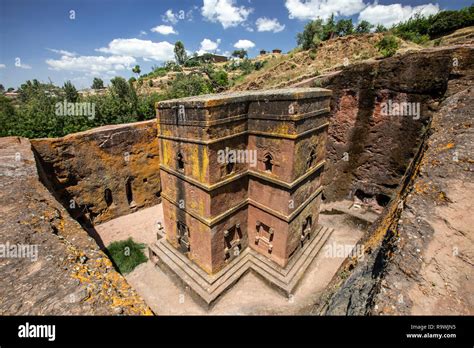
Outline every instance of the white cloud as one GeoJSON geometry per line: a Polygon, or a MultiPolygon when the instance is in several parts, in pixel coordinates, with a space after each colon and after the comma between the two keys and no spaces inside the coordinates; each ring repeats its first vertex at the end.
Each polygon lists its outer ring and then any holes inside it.
{"type": "Polygon", "coordinates": [[[32,67],[30,65],[21,63],[17,65],[16,63],[15,66],[15,67],[23,69],[32,69],[32,67]]]}
{"type": "Polygon", "coordinates": [[[252,41],[244,39],[245,40],[240,39],[242,40],[238,40],[234,45],[235,48],[239,49],[243,49],[247,50],[251,48],[255,47],[255,45],[252,41]]]}
{"type": "Polygon", "coordinates": [[[213,41],[209,39],[206,38],[202,40],[200,44],[200,49],[196,52],[199,54],[210,53],[214,52],[219,51],[219,44],[221,43],[221,39],[217,39],[216,41],[213,41]]]}
{"type": "Polygon", "coordinates": [[[83,72],[95,74],[102,73],[107,73],[108,71],[129,69],[136,61],[133,57],[127,56],[112,56],[108,57],[100,56],[81,56],[73,57],[64,55],[59,59],[47,59],[46,62],[52,70],[61,70],[83,72]]]}
{"type": "Polygon", "coordinates": [[[235,4],[235,0],[203,0],[203,5],[201,9],[202,15],[208,20],[212,22],[217,22],[221,23],[224,29],[237,26],[242,23],[246,21],[248,16],[254,10],[251,8],[247,8],[243,6],[237,7],[235,4]]]}
{"type": "Polygon", "coordinates": [[[155,32],[163,35],[176,34],[178,34],[177,33],[172,26],[164,25],[159,25],[149,30],[153,31],[151,32],[155,32]]]}
{"type": "Polygon", "coordinates": [[[107,47],[96,49],[96,51],[107,53],[120,56],[127,56],[141,58],[147,58],[159,61],[165,61],[174,59],[174,45],[166,41],[158,42],[153,42],[150,40],[144,40],[133,38],[129,39],[115,39],[110,42],[107,47]]]}
{"type": "Polygon", "coordinates": [[[413,7],[409,5],[405,6],[400,4],[382,5],[375,3],[370,5],[360,12],[358,19],[360,21],[365,20],[375,25],[380,24],[389,27],[399,22],[408,20],[411,17],[417,13],[419,13],[424,16],[435,14],[440,11],[439,5],[430,3],[413,7]]]}
{"type": "Polygon", "coordinates": [[[290,0],[286,0],[285,5],[289,12],[289,18],[291,19],[295,18],[301,20],[313,20],[317,18],[327,19],[332,13],[336,16],[351,16],[363,10],[366,6],[362,0],[290,0]]]}
{"type": "Polygon", "coordinates": [[[178,15],[173,12],[172,9],[168,9],[162,17],[162,20],[165,22],[169,22],[173,24],[176,24],[178,21],[178,15]]]}
{"type": "Polygon", "coordinates": [[[267,18],[265,17],[261,17],[263,18],[258,18],[256,21],[257,30],[260,32],[269,31],[276,33],[281,31],[285,29],[285,25],[281,25],[276,18],[272,19],[267,18]]]}
{"type": "Polygon", "coordinates": [[[143,30],[141,30],[139,34],[139,36],[143,36],[147,35],[147,32],[143,30]]]}
{"type": "Polygon", "coordinates": [[[0,64],[0,69],[6,68],[6,65],[4,64],[0,64]]]}
{"type": "Polygon", "coordinates": [[[66,50],[62,50],[54,49],[47,48],[49,51],[66,56],[75,56],[78,55],[74,52],[71,52],[66,50]]]}

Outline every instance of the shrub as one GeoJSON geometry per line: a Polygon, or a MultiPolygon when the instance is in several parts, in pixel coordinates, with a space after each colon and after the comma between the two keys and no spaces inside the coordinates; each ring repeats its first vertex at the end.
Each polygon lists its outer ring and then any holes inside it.
{"type": "Polygon", "coordinates": [[[263,68],[267,62],[266,60],[262,61],[258,61],[254,63],[254,69],[258,71],[259,70],[263,68]]]}
{"type": "Polygon", "coordinates": [[[245,59],[239,63],[239,68],[245,75],[249,74],[254,70],[254,66],[250,60],[249,59],[245,59]]]}
{"type": "Polygon", "coordinates": [[[375,32],[378,33],[382,33],[387,31],[387,28],[381,24],[378,24],[376,27],[375,32]]]}
{"type": "Polygon", "coordinates": [[[428,34],[432,37],[436,37],[461,28],[474,25],[474,5],[471,5],[470,7],[462,9],[458,11],[443,11],[437,14],[431,18],[431,25],[428,30],[428,34]]]}
{"type": "Polygon", "coordinates": [[[143,249],[145,249],[145,245],[133,241],[132,238],[130,238],[124,241],[119,241],[111,243],[107,248],[107,253],[113,262],[118,271],[122,274],[128,274],[136,267],[140,264],[147,261],[147,258],[143,252],[143,249]]]}
{"type": "Polygon", "coordinates": [[[166,94],[168,99],[179,98],[197,95],[213,92],[209,81],[199,74],[194,74],[185,75],[181,73],[175,76],[176,77],[171,83],[167,90],[166,94]]]}
{"type": "Polygon", "coordinates": [[[398,24],[392,27],[393,32],[398,36],[406,40],[409,40],[418,43],[423,43],[429,40],[440,36],[461,28],[474,25],[474,5],[457,11],[442,11],[436,14],[427,17],[417,14],[406,21],[398,24]]]}
{"type": "Polygon", "coordinates": [[[394,55],[398,49],[399,45],[398,41],[395,36],[391,35],[385,35],[375,46],[384,57],[389,57],[394,55]]]}
{"type": "Polygon", "coordinates": [[[185,61],[184,66],[187,67],[197,67],[201,65],[201,64],[200,60],[196,57],[193,57],[185,61]]]}
{"type": "Polygon", "coordinates": [[[165,64],[165,69],[168,71],[182,72],[182,68],[177,64],[173,61],[167,61],[165,64]]]}
{"type": "Polygon", "coordinates": [[[223,90],[224,89],[229,85],[228,74],[223,70],[219,70],[217,71],[213,71],[210,75],[211,80],[213,87],[219,90],[223,90]]]}

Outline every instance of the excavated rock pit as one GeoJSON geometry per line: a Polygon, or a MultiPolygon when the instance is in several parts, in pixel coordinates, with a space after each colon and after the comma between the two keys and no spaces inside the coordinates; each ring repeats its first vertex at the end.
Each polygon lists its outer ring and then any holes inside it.
{"type": "MultiPolygon", "coordinates": [[[[333,90],[328,145],[328,162],[323,176],[325,205],[321,214],[326,219],[343,215],[356,224],[365,221],[362,228],[365,233],[359,242],[365,258],[347,257],[326,288],[302,313],[335,314],[394,314],[473,313],[472,285],[472,228],[468,220],[470,206],[466,203],[472,195],[471,131],[473,46],[457,46],[412,52],[382,60],[373,60],[346,67],[342,71],[319,77],[310,83],[333,90]],[[388,116],[381,113],[382,104],[387,101],[420,103],[420,117],[388,116]],[[438,305],[447,298],[452,299],[444,306],[438,305]],[[458,160],[450,162],[456,150],[458,160]]],[[[0,272],[9,285],[2,288],[0,314],[133,314],[150,313],[148,308],[119,274],[114,271],[109,261],[83,228],[87,228],[100,247],[104,246],[94,226],[160,203],[159,154],[155,120],[138,123],[104,127],[55,139],[28,140],[19,138],[1,138],[0,155],[11,159],[2,161],[2,214],[1,243],[36,243],[45,248],[35,263],[21,259],[0,259],[0,272]],[[67,303],[68,296],[77,292],[84,295],[70,297],[79,300],[67,303]],[[14,159],[16,153],[20,153],[21,162],[14,159]]]]}

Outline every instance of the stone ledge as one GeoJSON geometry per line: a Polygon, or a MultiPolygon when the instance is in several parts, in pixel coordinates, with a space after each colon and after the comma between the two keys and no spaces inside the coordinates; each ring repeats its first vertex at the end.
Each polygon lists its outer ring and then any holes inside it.
{"type": "Polygon", "coordinates": [[[224,269],[212,275],[206,273],[185,256],[175,249],[163,238],[149,247],[150,259],[157,265],[185,287],[189,287],[193,296],[205,306],[210,306],[227,290],[250,270],[274,286],[282,293],[287,296],[293,292],[300,282],[309,266],[318,254],[334,230],[320,225],[318,225],[316,233],[310,241],[293,256],[285,268],[280,267],[269,259],[250,248],[246,248],[239,257],[230,262],[224,269]]]}
{"type": "Polygon", "coordinates": [[[204,108],[243,102],[285,100],[296,100],[323,97],[327,97],[333,95],[331,90],[320,88],[285,88],[281,89],[276,89],[260,91],[253,91],[233,92],[217,94],[211,94],[175,99],[159,102],[155,105],[159,109],[163,109],[170,108],[177,105],[182,104],[193,108],[200,107],[204,108]]]}

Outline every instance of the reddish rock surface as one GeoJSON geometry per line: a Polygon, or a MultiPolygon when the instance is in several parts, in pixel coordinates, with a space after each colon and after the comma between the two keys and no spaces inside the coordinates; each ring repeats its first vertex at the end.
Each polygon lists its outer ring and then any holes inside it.
{"type": "Polygon", "coordinates": [[[120,274],[115,271],[111,262],[92,239],[40,182],[35,161],[30,142],[26,138],[9,137],[0,139],[0,245],[1,249],[0,270],[2,285],[0,289],[0,315],[56,315],[87,314],[107,315],[122,314],[152,314],[147,306],[120,274]],[[6,254],[5,245],[11,251],[20,247],[25,251],[18,257],[11,253],[6,254]]]}
{"type": "Polygon", "coordinates": [[[71,134],[62,138],[48,139],[34,139],[32,143],[44,170],[45,177],[52,185],[51,189],[57,194],[58,198],[75,218],[96,223],[104,222],[116,217],[128,214],[141,208],[151,206],[160,202],[159,149],[156,133],[156,120],[128,124],[106,126],[79,133],[71,134]],[[110,190],[106,197],[106,191],[110,190]]]}
{"type": "Polygon", "coordinates": [[[381,194],[390,196],[398,185],[420,143],[422,133],[427,126],[440,99],[446,92],[448,85],[451,91],[469,84],[470,79],[465,77],[463,72],[473,68],[472,47],[452,47],[411,52],[403,55],[381,60],[372,60],[349,66],[338,73],[315,79],[315,84],[333,91],[328,142],[328,163],[324,177],[325,197],[330,201],[348,198],[358,190],[365,196],[373,196],[381,194]],[[381,114],[381,104],[390,100],[394,102],[411,102],[420,103],[421,113],[420,118],[409,116],[390,116],[381,114]]]}
{"type": "MultiPolygon", "coordinates": [[[[474,272],[472,200],[474,194],[472,153],[474,146],[472,130],[473,99],[472,82],[474,74],[473,47],[459,47],[453,48],[429,50],[409,55],[407,63],[399,56],[399,65],[409,70],[400,74],[411,80],[409,89],[401,80],[390,89],[416,93],[415,88],[420,88],[419,94],[429,93],[431,84],[434,88],[429,122],[420,134],[421,142],[412,161],[406,163],[407,170],[389,205],[361,241],[367,253],[362,260],[347,259],[314,309],[314,313],[357,315],[380,314],[474,314],[473,285],[474,272]],[[416,80],[418,71],[408,63],[418,61],[422,75],[416,80]],[[435,93],[438,89],[441,95],[435,93]]],[[[384,183],[377,180],[377,171],[382,173],[389,168],[373,156],[373,170],[368,172],[369,176],[355,177],[355,184],[362,178],[375,185],[384,183]]],[[[398,147],[413,144],[415,139],[398,137],[398,147]]],[[[333,171],[339,171],[337,162],[333,171]]],[[[390,147],[384,151],[390,155],[390,147]]],[[[395,77],[390,83],[398,82],[395,77]]]]}

